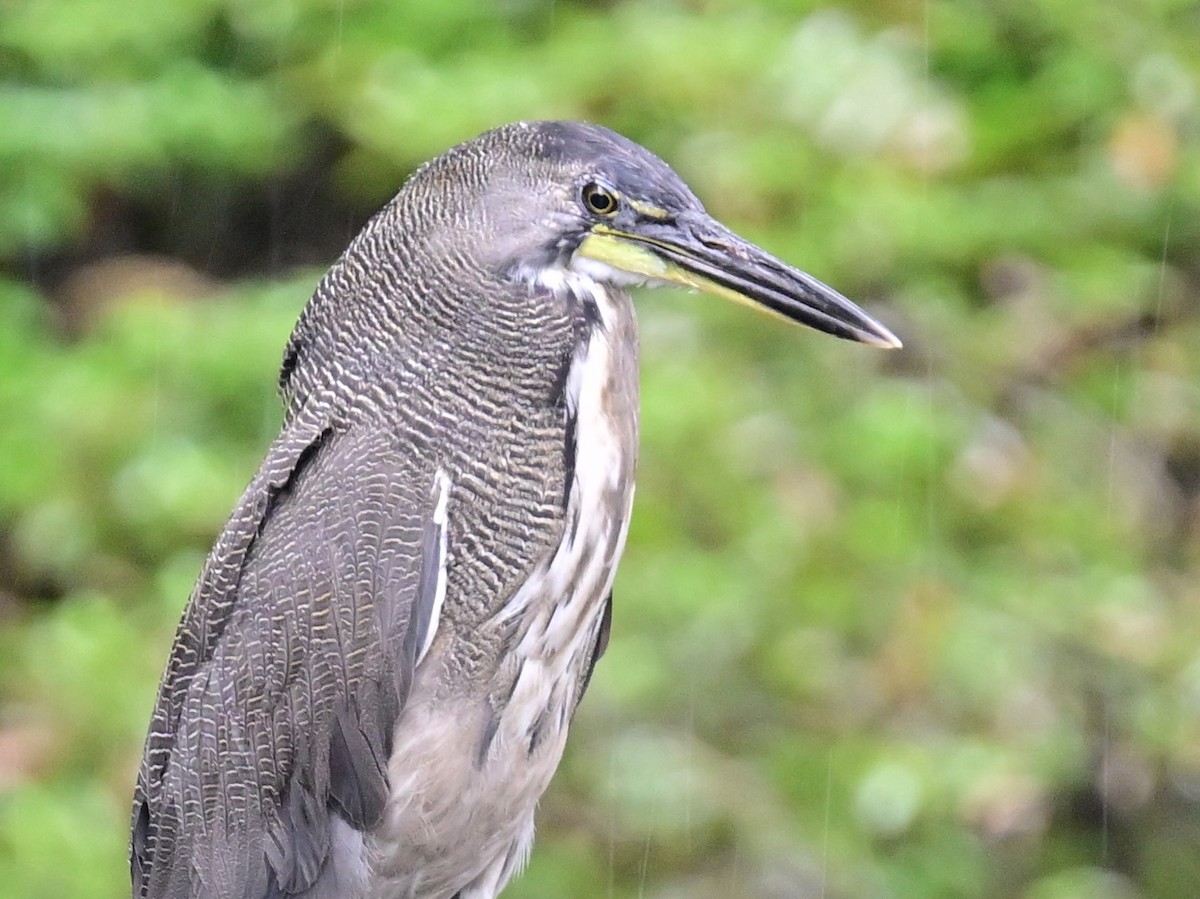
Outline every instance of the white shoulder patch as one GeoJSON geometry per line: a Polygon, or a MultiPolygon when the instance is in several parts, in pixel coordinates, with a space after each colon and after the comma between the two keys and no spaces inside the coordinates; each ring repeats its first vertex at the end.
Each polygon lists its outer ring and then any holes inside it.
{"type": "Polygon", "coordinates": [[[433,558],[424,560],[424,566],[432,565],[432,573],[434,580],[432,587],[432,598],[425,635],[415,661],[419,665],[431,646],[437,631],[446,593],[447,584],[448,503],[452,480],[442,468],[435,475],[432,491],[434,506],[432,521],[432,546],[426,546],[426,552],[432,552],[433,558]]]}

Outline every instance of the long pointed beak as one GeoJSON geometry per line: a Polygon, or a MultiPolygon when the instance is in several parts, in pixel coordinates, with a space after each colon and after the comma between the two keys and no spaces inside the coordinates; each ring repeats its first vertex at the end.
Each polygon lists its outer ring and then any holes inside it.
{"type": "Polygon", "coordinates": [[[640,222],[636,232],[598,224],[579,247],[579,254],[643,278],[681,285],[718,295],[839,337],[883,348],[898,348],[903,344],[890,330],[832,288],[748,242],[708,216],[698,213],[667,222],[640,222]]]}

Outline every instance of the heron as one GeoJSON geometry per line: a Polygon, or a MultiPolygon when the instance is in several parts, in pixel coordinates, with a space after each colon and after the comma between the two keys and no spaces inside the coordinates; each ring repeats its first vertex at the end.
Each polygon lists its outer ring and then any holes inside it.
{"type": "Polygon", "coordinates": [[[287,341],[279,376],[284,423],[205,561],[178,627],[152,715],[134,795],[130,852],[133,895],[139,899],[493,899],[530,855],[536,806],[562,758],[568,727],[610,636],[613,580],[630,522],[638,439],[638,344],[631,286],[677,285],[725,297],[836,336],[883,348],[901,345],[887,328],[830,287],[767,253],[717,222],[667,163],[606,127],[546,120],[501,126],[455,147],[417,169],[391,201],[369,221],[319,283],[287,341]]]}

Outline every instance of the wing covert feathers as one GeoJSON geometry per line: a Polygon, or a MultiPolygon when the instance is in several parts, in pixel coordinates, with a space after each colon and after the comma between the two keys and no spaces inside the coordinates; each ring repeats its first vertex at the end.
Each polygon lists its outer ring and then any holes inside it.
{"type": "Polygon", "coordinates": [[[403,452],[390,435],[370,429],[304,429],[298,418],[281,435],[243,496],[202,571],[179,630],[160,692],[135,793],[131,858],[135,898],[335,896],[358,862],[332,855],[362,848],[361,834],[380,821],[388,797],[387,766],[394,729],[417,663],[435,634],[446,585],[448,477],[440,472],[432,491],[415,452],[403,452]]]}

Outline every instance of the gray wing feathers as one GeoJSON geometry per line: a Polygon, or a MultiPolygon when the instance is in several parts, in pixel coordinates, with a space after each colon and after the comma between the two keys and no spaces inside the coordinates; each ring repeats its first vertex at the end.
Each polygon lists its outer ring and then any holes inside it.
{"type": "Polygon", "coordinates": [[[134,897],[200,897],[207,894],[196,869],[220,870],[224,862],[173,864],[184,819],[199,812],[190,796],[186,809],[184,793],[168,770],[179,745],[189,746],[196,741],[189,721],[183,717],[183,707],[192,689],[203,690],[207,663],[234,610],[238,580],[247,555],[276,498],[302,464],[303,458],[316,450],[324,436],[323,429],[298,423],[278,437],[235,509],[207,559],[178,630],[158,696],[135,789],[130,857],[134,897]]]}
{"type": "Polygon", "coordinates": [[[159,697],[135,794],[131,863],[135,898],[335,896],[361,875],[362,832],[380,820],[387,797],[386,771],[394,724],[403,705],[416,657],[405,645],[421,646],[436,624],[428,619],[437,602],[422,595],[430,506],[430,476],[414,449],[398,447],[393,435],[365,428],[346,431],[305,430],[297,420],[278,439],[211,553],[181,624],[159,697]]]}
{"type": "Polygon", "coordinates": [[[331,737],[329,762],[330,800],[346,821],[361,831],[367,830],[379,820],[388,796],[386,750],[391,740],[390,725],[398,715],[400,706],[394,691],[382,691],[373,683],[363,689],[358,700],[351,699],[339,707],[331,737]],[[371,695],[378,699],[372,703],[371,695]]]}

